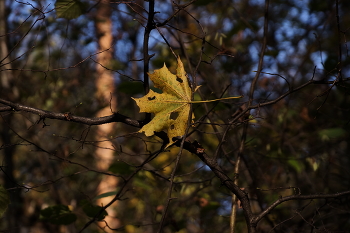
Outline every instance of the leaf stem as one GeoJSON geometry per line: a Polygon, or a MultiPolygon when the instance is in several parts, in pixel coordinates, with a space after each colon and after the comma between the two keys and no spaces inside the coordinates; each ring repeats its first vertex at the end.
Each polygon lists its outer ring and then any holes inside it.
{"type": "Polygon", "coordinates": [[[222,100],[231,99],[241,98],[244,96],[240,96],[236,97],[229,97],[217,99],[210,100],[196,101],[192,101],[188,103],[205,103],[218,101],[222,100]]]}

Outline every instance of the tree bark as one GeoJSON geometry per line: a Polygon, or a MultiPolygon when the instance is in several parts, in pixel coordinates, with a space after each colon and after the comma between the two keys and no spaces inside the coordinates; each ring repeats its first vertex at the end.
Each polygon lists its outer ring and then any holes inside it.
{"type": "MultiPolygon", "coordinates": [[[[7,21],[6,0],[0,0],[0,71],[0,91],[1,95],[11,101],[16,101],[18,98],[18,90],[12,85],[13,81],[13,74],[11,70],[12,67],[10,61],[10,57],[7,40],[7,21]]],[[[4,147],[0,155],[0,159],[4,165],[3,172],[6,174],[3,176],[3,180],[4,187],[8,189],[17,187],[17,183],[14,175],[16,167],[14,159],[15,151],[15,146],[13,146],[13,138],[10,127],[13,116],[9,114],[7,114],[1,117],[2,126],[0,128],[0,140],[4,147]]],[[[11,204],[9,205],[8,210],[5,216],[7,227],[9,229],[17,228],[22,225],[22,217],[23,211],[22,207],[23,199],[19,189],[13,189],[10,193],[11,204]]]]}
{"type": "MultiPolygon", "coordinates": [[[[113,56],[112,42],[113,42],[111,14],[110,0],[103,0],[98,3],[95,21],[95,28],[98,41],[98,45],[97,64],[96,68],[97,74],[96,83],[96,96],[102,108],[97,114],[98,117],[110,115],[116,108],[117,101],[114,94],[115,88],[113,73],[104,67],[108,67],[113,56]]],[[[107,171],[114,159],[112,143],[109,140],[115,129],[115,125],[114,123],[98,125],[97,128],[96,141],[98,141],[95,153],[95,155],[97,162],[97,168],[102,171],[107,171]]],[[[97,188],[97,194],[100,194],[116,190],[116,186],[118,185],[118,181],[116,177],[108,176],[103,176],[97,188]]],[[[110,228],[118,228],[120,225],[120,221],[112,216],[116,216],[114,209],[116,202],[107,209],[108,215],[105,220],[110,228]]],[[[100,199],[98,199],[96,204],[105,206],[107,204],[113,199],[113,196],[100,199]]],[[[100,226],[107,232],[111,232],[104,222],[99,222],[100,226]]]]}

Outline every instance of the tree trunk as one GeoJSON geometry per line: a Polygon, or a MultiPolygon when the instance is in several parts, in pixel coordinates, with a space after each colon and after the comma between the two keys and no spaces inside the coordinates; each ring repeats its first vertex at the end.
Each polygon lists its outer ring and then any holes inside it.
{"type": "MultiPolygon", "coordinates": [[[[96,68],[97,72],[96,83],[96,96],[100,104],[103,108],[97,113],[98,117],[109,115],[116,109],[116,96],[114,95],[115,89],[114,78],[112,72],[103,67],[108,67],[113,55],[112,43],[113,39],[112,32],[111,9],[109,0],[103,0],[97,5],[97,9],[95,21],[95,27],[98,44],[97,66],[96,68]]],[[[112,143],[109,140],[115,129],[115,124],[111,123],[98,126],[96,137],[97,142],[97,147],[95,154],[98,169],[104,171],[108,170],[114,159],[112,143]]],[[[103,176],[97,189],[97,194],[100,194],[116,190],[118,182],[117,178],[109,176],[103,176]]],[[[109,227],[116,228],[120,226],[119,220],[113,217],[116,215],[114,209],[117,203],[115,203],[107,209],[108,215],[105,219],[109,227]]],[[[112,200],[113,196],[97,200],[97,205],[104,206],[112,200]]],[[[106,232],[111,232],[104,222],[99,222],[100,226],[103,227],[106,232]]]]}
{"type": "MultiPolygon", "coordinates": [[[[4,146],[4,147],[0,155],[5,175],[2,175],[4,187],[8,189],[14,188],[10,192],[10,200],[11,202],[5,215],[4,219],[6,219],[7,229],[15,229],[19,230],[19,227],[22,227],[22,221],[21,217],[23,212],[22,206],[23,200],[20,189],[14,189],[17,185],[14,174],[16,168],[14,159],[15,151],[15,146],[13,146],[13,138],[11,130],[8,126],[10,127],[13,116],[9,114],[6,114],[1,117],[0,138],[1,143],[0,146],[4,146]]],[[[18,93],[17,88],[12,85],[13,79],[13,74],[11,70],[11,66],[7,38],[7,21],[6,0],[0,0],[0,71],[0,89],[1,97],[5,97],[10,101],[16,101],[18,98],[18,93]]]]}

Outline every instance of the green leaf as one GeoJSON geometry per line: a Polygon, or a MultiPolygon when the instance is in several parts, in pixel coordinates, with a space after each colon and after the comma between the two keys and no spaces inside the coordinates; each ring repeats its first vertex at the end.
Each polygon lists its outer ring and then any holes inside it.
{"type": "Polygon", "coordinates": [[[107,192],[99,195],[92,199],[95,200],[111,196],[115,196],[118,192],[119,191],[110,191],[112,192],[107,192]]]}
{"type": "Polygon", "coordinates": [[[135,187],[143,189],[149,191],[153,191],[151,190],[155,187],[153,187],[146,182],[144,180],[144,176],[143,178],[139,177],[138,179],[134,179],[133,184],[135,187]]]}
{"type": "Polygon", "coordinates": [[[86,9],[86,5],[82,2],[78,0],[57,0],[55,4],[56,14],[58,18],[60,18],[73,19],[78,17],[84,13],[86,9]]]}
{"type": "Polygon", "coordinates": [[[116,162],[115,162],[110,166],[108,170],[113,173],[116,174],[124,175],[131,174],[133,171],[132,167],[129,165],[123,162],[118,161],[116,162]]]}
{"type": "Polygon", "coordinates": [[[0,218],[1,218],[7,209],[9,204],[10,204],[10,200],[9,195],[7,191],[4,187],[0,185],[0,218]]]}
{"type": "Polygon", "coordinates": [[[330,129],[326,129],[319,131],[319,135],[322,140],[323,141],[327,141],[331,139],[336,139],[345,135],[347,131],[341,128],[328,128],[330,129]]]}
{"type": "Polygon", "coordinates": [[[103,207],[95,205],[94,205],[87,200],[82,200],[80,203],[80,204],[82,207],[83,211],[87,216],[92,218],[96,217],[97,221],[100,221],[104,219],[108,214],[105,209],[101,214],[100,213],[101,209],[103,209],[103,207]],[[97,216],[98,214],[99,214],[99,216],[97,216]]]}
{"type": "Polygon", "coordinates": [[[288,160],[288,164],[298,172],[296,173],[299,173],[305,169],[305,167],[303,163],[298,160],[290,159],[292,160],[288,160]]]}
{"type": "Polygon", "coordinates": [[[77,217],[74,213],[72,213],[68,206],[59,204],[60,205],[51,206],[40,211],[40,219],[46,221],[47,221],[53,224],[62,225],[67,225],[72,223],[76,221],[77,217]]]}

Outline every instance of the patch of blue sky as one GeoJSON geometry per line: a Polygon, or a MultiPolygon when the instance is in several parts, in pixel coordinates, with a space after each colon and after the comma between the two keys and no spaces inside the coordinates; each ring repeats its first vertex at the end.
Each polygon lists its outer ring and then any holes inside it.
{"type": "Polygon", "coordinates": [[[282,50],[281,52],[280,50],[276,58],[278,61],[284,61],[289,57],[289,53],[288,55],[287,51],[282,50]]]}
{"type": "MultiPolygon", "coordinates": [[[[265,54],[264,59],[263,72],[274,73],[278,72],[278,69],[276,61],[278,60],[282,60],[287,58],[287,56],[286,52],[282,50],[283,51],[280,51],[276,58],[271,56],[266,56],[265,54]]],[[[249,47],[249,51],[250,55],[255,63],[255,64],[252,68],[253,71],[257,71],[258,67],[258,62],[260,58],[260,54],[261,44],[256,42],[253,44],[254,45],[249,47]]],[[[255,73],[252,73],[251,76],[255,76],[255,73]]],[[[267,48],[267,52],[269,49],[270,48],[267,48]]]]}
{"type": "Polygon", "coordinates": [[[300,14],[300,9],[299,9],[296,7],[293,7],[289,8],[288,12],[288,16],[291,17],[298,17],[300,14]]]}
{"type": "Polygon", "coordinates": [[[293,3],[295,6],[303,9],[306,9],[310,2],[310,0],[294,0],[293,3]]]}
{"type": "MultiPolygon", "coordinates": [[[[232,196],[227,195],[226,197],[222,197],[220,204],[220,206],[218,210],[218,215],[223,216],[227,216],[231,214],[232,206],[232,196]]],[[[240,208],[236,211],[241,212],[242,212],[242,208],[241,210],[240,208]]]]}
{"type": "Polygon", "coordinates": [[[274,57],[270,56],[264,56],[264,64],[263,71],[266,72],[271,73],[275,73],[278,71],[277,62],[276,64],[276,59],[274,57]]]}
{"type": "MultiPolygon", "coordinates": [[[[111,19],[112,17],[112,24],[113,32],[115,32],[119,30],[120,30],[121,25],[119,21],[120,21],[120,18],[118,14],[112,14],[111,19]]],[[[131,16],[130,19],[131,20],[132,20],[131,16]]]]}
{"type": "Polygon", "coordinates": [[[225,18],[222,23],[222,27],[223,25],[222,30],[223,32],[227,32],[231,30],[232,30],[232,29],[234,26],[235,22],[237,22],[235,19],[234,21],[230,18],[225,18]]]}
{"type": "Polygon", "coordinates": [[[308,41],[305,39],[303,39],[299,41],[297,46],[298,52],[299,54],[303,54],[307,52],[307,45],[308,41]]]}
{"type": "MultiPolygon", "coordinates": [[[[143,58],[143,53],[142,49],[143,45],[142,43],[137,44],[139,45],[134,45],[138,47],[137,48],[135,51],[135,52],[134,56],[136,57],[128,57],[128,59],[139,59],[143,58]]],[[[142,30],[140,30],[137,35],[137,37],[136,41],[140,42],[143,41],[144,33],[144,31],[142,30]]],[[[150,38],[149,44],[153,44],[155,43],[153,39],[154,38],[150,38]]],[[[139,62],[140,64],[142,63],[143,65],[143,62],[139,62]]],[[[153,34],[151,31],[151,35],[153,34]]]]}
{"type": "MultiPolygon", "coordinates": [[[[305,23],[311,24],[309,25],[315,26],[319,24],[320,24],[320,19],[324,19],[325,18],[324,14],[326,13],[323,12],[315,12],[311,13],[309,17],[307,22],[305,23]]],[[[320,28],[324,27],[324,25],[322,24],[320,25],[319,26],[320,28]]]]}
{"type": "Polygon", "coordinates": [[[210,171],[211,170],[209,166],[205,165],[204,162],[200,161],[199,161],[195,163],[195,169],[200,169],[198,168],[205,170],[206,171],[210,171]]]}
{"type": "MultiPolygon", "coordinates": [[[[169,2],[167,1],[157,1],[154,7],[155,12],[166,12],[170,10],[172,11],[169,5],[169,2]]],[[[147,8],[148,6],[150,4],[147,4],[147,8]]],[[[168,17],[167,15],[166,18],[168,17]]],[[[158,13],[157,15],[159,15],[158,13]]],[[[148,11],[148,8],[147,9],[148,11]]]]}
{"type": "Polygon", "coordinates": [[[128,12],[128,6],[125,4],[113,4],[113,7],[117,7],[118,10],[122,12],[128,12]]]}
{"type": "MultiPolygon", "coordinates": [[[[291,18],[298,18],[302,23],[306,23],[309,24],[310,22],[310,15],[309,10],[307,6],[307,4],[306,4],[301,7],[291,7],[288,12],[288,16],[291,18]]],[[[296,2],[298,2],[297,0],[296,2]]]]}
{"type": "Polygon", "coordinates": [[[253,61],[257,62],[259,58],[260,53],[261,45],[259,42],[255,41],[255,43],[254,41],[250,47],[249,45],[248,51],[249,49],[249,53],[253,61]]]}
{"type": "Polygon", "coordinates": [[[287,20],[285,20],[281,22],[280,26],[276,31],[276,36],[275,36],[278,41],[284,41],[284,40],[293,38],[293,37],[295,34],[295,29],[292,24],[291,21],[287,20]]]}
{"type": "MultiPolygon", "coordinates": [[[[216,14],[212,14],[209,12],[204,11],[200,16],[200,23],[201,21],[203,25],[208,25],[213,24],[211,25],[216,25],[218,21],[218,16],[216,14]]],[[[208,30],[207,33],[209,33],[208,30]]]]}
{"type": "Polygon", "coordinates": [[[326,52],[320,51],[316,51],[318,52],[313,52],[310,57],[313,62],[317,68],[318,69],[323,69],[323,63],[326,61],[328,56],[326,52]]]}
{"type": "MultiPolygon", "coordinates": [[[[281,56],[277,58],[281,58],[284,59],[286,58],[284,53],[281,52],[284,51],[288,54],[292,54],[296,53],[294,46],[292,46],[292,40],[296,37],[305,33],[305,29],[295,27],[288,21],[284,21],[286,22],[283,22],[280,28],[276,30],[275,38],[278,42],[279,56],[281,56]]],[[[297,46],[298,52],[305,52],[305,41],[302,40],[298,42],[297,41],[298,45],[297,46]]]]}
{"type": "Polygon", "coordinates": [[[263,6],[265,4],[265,0],[251,0],[250,3],[250,5],[255,6],[263,6]]]}
{"type": "Polygon", "coordinates": [[[128,62],[130,58],[129,56],[128,56],[133,49],[133,45],[134,46],[130,41],[126,40],[118,40],[116,43],[115,48],[115,52],[118,56],[119,54],[118,59],[119,59],[123,62],[128,62]]]}

